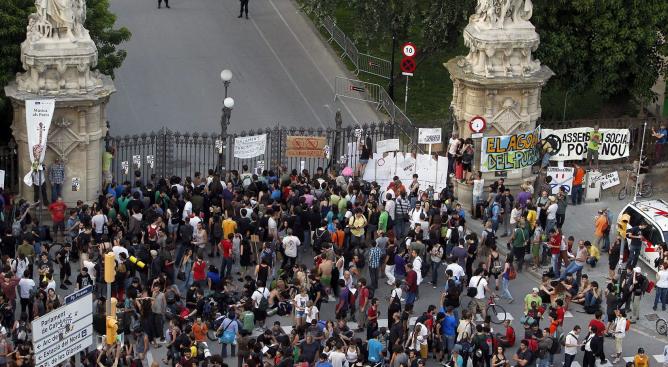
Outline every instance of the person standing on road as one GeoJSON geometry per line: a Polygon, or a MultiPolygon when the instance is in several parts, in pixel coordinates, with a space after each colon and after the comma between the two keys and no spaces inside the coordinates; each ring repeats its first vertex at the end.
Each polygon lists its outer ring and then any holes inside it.
{"type": "Polygon", "coordinates": [[[605,234],[606,230],[609,225],[606,213],[603,212],[603,210],[599,210],[597,215],[595,219],[595,230],[594,234],[595,240],[594,244],[601,249],[601,243],[604,239],[605,234]]]}
{"type": "Polygon", "coordinates": [[[665,263],[659,265],[659,270],[657,276],[655,298],[653,306],[653,310],[656,311],[658,303],[660,302],[662,306],[662,311],[666,311],[666,306],[668,294],[668,270],[665,263]]]}
{"type": "Polygon", "coordinates": [[[247,20],[248,18],[248,8],[249,0],[240,0],[240,15],[237,17],[241,19],[244,12],[245,9],[245,16],[247,20]]]}
{"type": "Polygon", "coordinates": [[[572,205],[578,205],[582,204],[583,200],[583,186],[585,171],[578,163],[574,163],[573,166],[574,170],[574,174],[572,182],[571,197],[571,201],[572,205]]]}
{"type": "Polygon", "coordinates": [[[524,258],[526,253],[525,246],[530,238],[528,232],[526,228],[526,220],[522,217],[517,228],[515,228],[510,241],[512,245],[512,253],[514,258],[517,263],[517,272],[521,273],[523,268],[524,258]]]}
{"type": "Polygon", "coordinates": [[[658,131],[656,131],[652,127],[652,136],[657,139],[655,144],[654,159],[654,164],[658,164],[663,160],[663,156],[664,148],[668,142],[668,131],[665,121],[663,124],[662,122],[658,131]]]}
{"type": "Polygon", "coordinates": [[[470,280],[468,286],[470,288],[475,288],[475,294],[472,298],[472,302],[470,304],[470,308],[469,310],[473,316],[479,311],[484,319],[486,315],[486,292],[489,292],[488,284],[486,279],[484,277],[484,268],[477,268],[473,276],[470,280]]]}
{"type": "Polygon", "coordinates": [[[613,359],[612,363],[615,364],[619,361],[622,355],[623,345],[623,341],[626,335],[626,330],[627,324],[626,315],[623,310],[617,309],[615,311],[616,317],[614,330],[613,335],[615,339],[615,353],[612,355],[613,359]]]}
{"type": "Polygon", "coordinates": [[[547,204],[546,215],[546,222],[545,229],[547,233],[551,233],[551,229],[555,227],[557,223],[557,211],[558,209],[557,198],[552,195],[548,197],[549,203],[547,204]]]}
{"type": "Polygon", "coordinates": [[[565,338],[564,351],[564,367],[571,367],[572,362],[574,361],[577,354],[577,352],[581,345],[578,340],[581,329],[580,325],[575,325],[572,331],[567,334],[565,338]]]}
{"type": "Polygon", "coordinates": [[[370,287],[375,292],[378,288],[378,283],[380,264],[381,266],[382,252],[378,246],[376,241],[372,241],[372,246],[369,251],[368,258],[368,263],[369,277],[371,282],[370,287]]]}
{"type": "Polygon", "coordinates": [[[627,232],[626,236],[630,239],[629,250],[628,265],[631,267],[636,267],[642,245],[642,231],[647,227],[646,223],[642,222],[635,226],[630,228],[627,232]]]}

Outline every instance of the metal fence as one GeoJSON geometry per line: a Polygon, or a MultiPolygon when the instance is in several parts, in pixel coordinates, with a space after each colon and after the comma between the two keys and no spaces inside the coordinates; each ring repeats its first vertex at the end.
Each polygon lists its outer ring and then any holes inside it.
{"type": "Polygon", "coordinates": [[[340,47],[343,52],[341,57],[347,57],[355,68],[355,74],[362,72],[378,76],[387,79],[391,78],[391,65],[390,61],[367,54],[359,52],[354,42],[336,24],[336,20],[329,16],[326,16],[319,20],[321,25],[330,36],[328,42],[334,41],[340,47]]]}
{"type": "Polygon", "coordinates": [[[18,172],[17,149],[14,139],[11,139],[6,146],[0,146],[0,170],[4,170],[4,182],[1,182],[4,186],[5,191],[10,192],[17,192],[20,179],[20,173],[18,172]]]}
{"type": "Polygon", "coordinates": [[[219,134],[204,134],[175,132],[164,128],[156,132],[131,136],[107,137],[106,144],[115,148],[115,156],[113,164],[112,174],[117,181],[131,181],[135,171],[139,170],[144,178],[154,174],[160,177],[178,176],[183,177],[192,176],[199,171],[205,177],[209,169],[215,169],[220,165],[229,170],[241,170],[244,165],[253,170],[258,167],[274,169],[280,165],[293,169],[300,169],[303,161],[303,168],[313,172],[319,167],[325,168],[338,165],[342,159],[353,168],[358,164],[357,147],[360,140],[370,138],[375,147],[376,141],[400,137],[402,151],[413,151],[417,148],[410,143],[417,138],[417,129],[407,130],[392,123],[375,123],[343,127],[338,121],[336,127],[323,129],[276,126],[272,128],[244,131],[238,134],[228,134],[224,140],[225,162],[220,162],[219,150],[221,143],[219,134]],[[318,157],[289,157],[287,151],[288,136],[324,137],[331,150],[330,159],[325,158],[325,153],[318,157]],[[243,159],[234,157],[235,138],[260,134],[267,134],[267,142],[264,154],[253,158],[243,159]],[[411,134],[405,139],[405,134],[411,134]]]}

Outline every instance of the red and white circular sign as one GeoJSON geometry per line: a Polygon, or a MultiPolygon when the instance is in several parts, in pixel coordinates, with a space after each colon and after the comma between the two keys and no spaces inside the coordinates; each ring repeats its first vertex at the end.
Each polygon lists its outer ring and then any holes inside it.
{"type": "Polygon", "coordinates": [[[472,132],[477,133],[483,132],[486,128],[486,120],[481,116],[474,116],[469,122],[469,127],[472,132]]]}
{"type": "Polygon", "coordinates": [[[402,47],[402,52],[405,57],[413,57],[417,53],[417,49],[415,45],[410,42],[406,42],[402,47]]]}

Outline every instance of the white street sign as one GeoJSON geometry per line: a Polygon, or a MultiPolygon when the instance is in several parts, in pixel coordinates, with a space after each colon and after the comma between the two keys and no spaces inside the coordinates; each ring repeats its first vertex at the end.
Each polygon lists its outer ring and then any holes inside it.
{"type": "Polygon", "coordinates": [[[441,134],[441,128],[420,128],[418,132],[418,144],[436,144],[441,143],[442,139],[441,134]]]}
{"type": "Polygon", "coordinates": [[[74,293],[75,297],[68,296],[69,303],[37,319],[32,322],[32,332],[33,346],[35,353],[35,367],[42,367],[54,366],[88,347],[93,344],[93,309],[92,286],[74,293]]]}

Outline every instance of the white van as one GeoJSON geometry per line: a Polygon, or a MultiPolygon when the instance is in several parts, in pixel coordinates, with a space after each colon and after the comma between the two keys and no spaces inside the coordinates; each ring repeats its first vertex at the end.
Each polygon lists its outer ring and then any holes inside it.
{"type": "Polygon", "coordinates": [[[665,243],[668,238],[668,204],[665,200],[659,199],[655,200],[636,201],[628,203],[619,214],[617,223],[620,222],[622,215],[628,214],[630,218],[627,229],[637,225],[641,222],[645,222],[648,226],[643,232],[643,245],[640,254],[640,259],[651,268],[658,271],[654,264],[656,259],[660,256],[657,246],[661,243],[665,243]]]}

